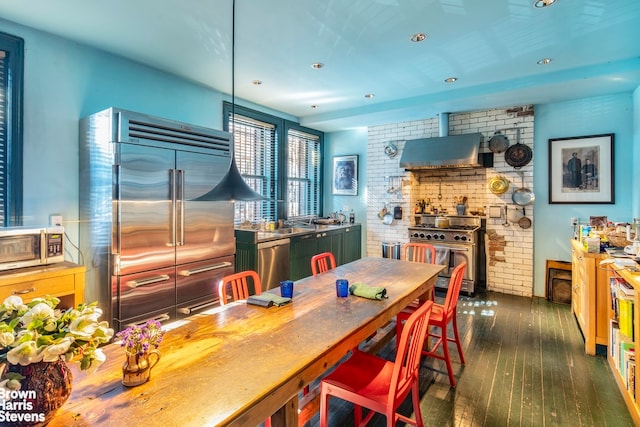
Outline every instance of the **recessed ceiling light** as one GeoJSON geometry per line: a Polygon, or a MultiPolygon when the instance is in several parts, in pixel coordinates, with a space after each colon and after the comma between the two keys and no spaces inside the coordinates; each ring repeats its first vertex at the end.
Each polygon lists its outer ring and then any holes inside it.
{"type": "Polygon", "coordinates": [[[447,83],[453,83],[457,81],[459,79],[456,77],[450,77],[443,80],[447,83]]]}
{"type": "Polygon", "coordinates": [[[410,41],[413,42],[418,43],[423,41],[427,39],[427,35],[424,33],[415,33],[417,34],[413,34],[410,38],[410,41]]]}
{"type": "Polygon", "coordinates": [[[320,107],[317,105],[311,105],[312,110],[313,109],[316,109],[320,107]]]}
{"type": "Polygon", "coordinates": [[[558,1],[556,0],[535,0],[533,4],[535,8],[542,8],[550,6],[556,3],[558,1]]]}
{"type": "Polygon", "coordinates": [[[257,86],[262,85],[263,82],[260,80],[254,80],[253,79],[252,84],[257,86]]]}
{"type": "Polygon", "coordinates": [[[324,67],[324,64],[322,63],[314,63],[310,66],[315,69],[320,69],[324,67]]]}
{"type": "Polygon", "coordinates": [[[367,93],[369,94],[365,94],[364,97],[367,98],[373,98],[375,95],[372,93],[367,93]]]}
{"type": "Polygon", "coordinates": [[[537,64],[541,65],[545,65],[548,64],[553,61],[552,60],[551,58],[544,58],[537,61],[537,64]]]}

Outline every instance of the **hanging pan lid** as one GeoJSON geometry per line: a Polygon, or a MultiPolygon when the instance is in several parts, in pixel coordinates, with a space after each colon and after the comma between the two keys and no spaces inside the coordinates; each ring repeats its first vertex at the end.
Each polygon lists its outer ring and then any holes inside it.
{"type": "Polygon", "coordinates": [[[495,176],[489,180],[489,188],[492,193],[498,195],[504,194],[508,190],[509,186],[509,181],[505,177],[499,176],[495,176]]]}
{"type": "Polygon", "coordinates": [[[499,131],[496,131],[489,141],[489,146],[490,150],[494,153],[501,153],[505,151],[509,146],[509,142],[508,138],[499,131]]]}
{"type": "Polygon", "coordinates": [[[524,166],[528,164],[532,159],[532,150],[528,145],[520,143],[520,130],[518,127],[517,132],[517,143],[509,147],[505,152],[505,161],[511,166],[515,168],[519,168],[524,166]]]}

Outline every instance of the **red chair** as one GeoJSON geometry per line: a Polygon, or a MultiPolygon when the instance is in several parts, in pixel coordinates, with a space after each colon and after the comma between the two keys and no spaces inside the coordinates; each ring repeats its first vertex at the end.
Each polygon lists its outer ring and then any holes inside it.
{"type": "Polygon", "coordinates": [[[352,402],[354,407],[355,426],[366,425],[376,412],[386,415],[388,427],[395,426],[398,421],[418,426],[423,426],[419,397],[419,372],[421,353],[428,330],[428,321],[434,302],[426,301],[408,319],[399,341],[395,361],[389,361],[355,349],[352,356],[321,381],[320,427],[328,427],[328,406],[330,395],[352,402]],[[411,391],[415,421],[396,412],[398,408],[407,397],[411,391]],[[363,421],[362,417],[363,407],[370,410],[363,421]]]}
{"type": "MultiPolygon", "coordinates": [[[[445,361],[451,387],[455,387],[456,383],[451,360],[448,344],[450,342],[455,342],[461,362],[464,366],[465,361],[460,340],[457,324],[457,303],[463,279],[467,264],[464,261],[455,268],[450,279],[444,304],[434,304],[430,317],[429,325],[440,329],[440,334],[435,333],[430,330],[427,337],[435,339],[429,349],[422,352],[423,355],[433,357],[445,361]],[[454,337],[447,337],[447,325],[452,321],[454,337]],[[442,347],[442,354],[436,352],[441,345],[442,347]]],[[[398,314],[397,320],[402,328],[402,321],[411,315],[412,309],[409,307],[398,314]]]]}
{"type": "Polygon", "coordinates": [[[427,263],[436,264],[436,248],[431,244],[412,242],[408,242],[410,243],[405,244],[404,250],[405,260],[415,262],[427,263]],[[427,251],[431,255],[427,259],[427,251]]]}
{"type": "Polygon", "coordinates": [[[334,255],[330,252],[323,252],[312,257],[311,262],[312,275],[316,275],[327,271],[336,268],[336,263],[334,255]]]}
{"type": "MultiPolygon", "coordinates": [[[[436,258],[436,248],[432,245],[424,243],[410,242],[404,245],[404,259],[407,261],[435,264],[436,258]],[[427,258],[427,253],[429,253],[431,257],[427,258]]],[[[407,319],[408,316],[401,317],[402,311],[396,318],[396,335],[398,338],[401,334],[402,326],[402,321],[407,319]]],[[[414,311],[420,304],[420,300],[416,300],[411,302],[407,309],[409,314],[414,311]]],[[[435,292],[432,288],[427,296],[430,301],[435,301],[435,292]]]]}
{"type": "Polygon", "coordinates": [[[254,295],[257,295],[261,293],[261,282],[257,272],[250,270],[236,273],[223,277],[219,283],[218,290],[220,305],[226,305],[229,300],[229,287],[231,291],[231,296],[233,300],[246,299],[249,297],[249,287],[250,281],[253,282],[254,295]]]}

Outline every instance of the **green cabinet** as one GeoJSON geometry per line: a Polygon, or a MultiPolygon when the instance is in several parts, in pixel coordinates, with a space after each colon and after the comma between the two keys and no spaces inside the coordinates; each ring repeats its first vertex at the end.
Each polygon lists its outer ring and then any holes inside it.
{"type": "Polygon", "coordinates": [[[345,264],[361,258],[361,225],[355,225],[337,229],[317,232],[305,235],[292,237],[291,242],[290,260],[291,276],[292,280],[297,280],[311,275],[311,258],[318,253],[327,252],[332,252],[336,260],[337,265],[345,264]]]}
{"type": "MultiPolygon", "coordinates": [[[[303,234],[290,235],[290,250],[289,254],[290,276],[291,280],[298,280],[311,275],[311,258],[318,253],[332,252],[338,266],[361,258],[361,224],[337,228],[316,230],[303,234]]],[[[255,232],[236,230],[236,260],[235,271],[257,270],[258,256],[256,236],[255,232]]]]}
{"type": "Polygon", "coordinates": [[[290,256],[290,272],[291,280],[297,280],[311,275],[311,267],[310,260],[318,251],[318,242],[315,233],[314,233],[291,237],[290,256]]]}
{"type": "Polygon", "coordinates": [[[361,258],[361,225],[354,225],[344,229],[343,239],[342,258],[341,256],[342,262],[339,264],[345,264],[356,260],[361,258]]]}

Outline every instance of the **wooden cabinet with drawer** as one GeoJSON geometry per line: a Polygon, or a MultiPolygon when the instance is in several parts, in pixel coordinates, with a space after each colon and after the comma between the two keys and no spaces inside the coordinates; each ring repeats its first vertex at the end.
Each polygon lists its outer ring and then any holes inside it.
{"type": "Polygon", "coordinates": [[[584,336],[586,354],[596,355],[596,345],[607,346],[609,335],[607,296],[609,292],[608,275],[606,268],[600,268],[600,261],[608,256],[603,253],[587,253],[578,241],[572,239],[572,285],[573,289],[572,300],[572,309],[584,336]]]}
{"type": "Polygon", "coordinates": [[[80,303],[84,302],[85,267],[80,265],[68,262],[64,262],[47,266],[31,267],[0,272],[0,302],[12,295],[19,296],[26,302],[38,297],[48,295],[57,297],[61,299],[60,308],[76,307],[80,303]]]}

